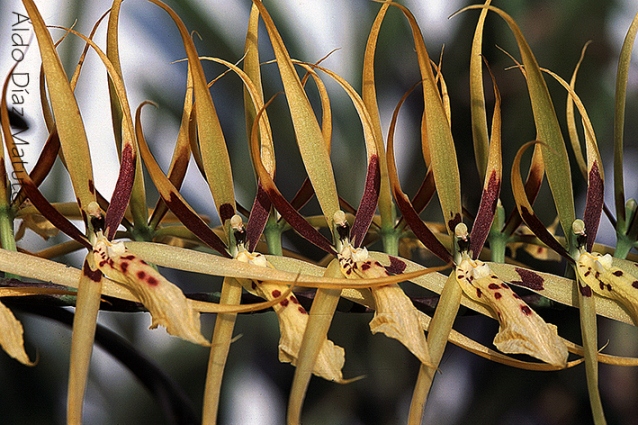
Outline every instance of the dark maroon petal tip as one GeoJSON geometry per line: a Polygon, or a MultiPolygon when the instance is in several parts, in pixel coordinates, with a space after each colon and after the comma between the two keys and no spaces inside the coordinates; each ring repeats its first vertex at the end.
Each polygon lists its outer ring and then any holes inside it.
{"type": "Polygon", "coordinates": [[[350,236],[352,242],[355,247],[360,247],[362,243],[376,212],[380,189],[380,169],[377,155],[371,155],[368,166],[364,191],[353,225],[350,236]]]}
{"type": "Polygon", "coordinates": [[[255,250],[268,219],[271,207],[271,202],[260,181],[258,182],[257,193],[251,210],[246,228],[247,249],[251,251],[255,250]]]}
{"type": "Polygon", "coordinates": [[[588,183],[586,203],[583,218],[585,225],[585,229],[587,236],[587,251],[591,251],[596,237],[604,204],[604,183],[597,162],[594,162],[588,174],[588,183]]]}
{"type": "Polygon", "coordinates": [[[110,204],[105,217],[105,226],[106,236],[108,240],[112,240],[124,216],[126,209],[129,205],[135,174],[136,157],[130,144],[126,144],[122,152],[119,176],[114,189],[110,204]]]}
{"type": "Polygon", "coordinates": [[[471,230],[470,239],[470,248],[473,258],[477,258],[485,243],[492,225],[497,204],[498,197],[500,196],[501,180],[494,169],[490,174],[487,186],[483,191],[478,211],[471,230]]]}

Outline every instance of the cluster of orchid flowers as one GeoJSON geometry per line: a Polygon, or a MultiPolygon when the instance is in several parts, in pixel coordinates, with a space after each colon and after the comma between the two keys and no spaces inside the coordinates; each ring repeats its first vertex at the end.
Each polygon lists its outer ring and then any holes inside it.
{"type": "MultiPolygon", "coordinates": [[[[211,348],[203,410],[204,422],[214,422],[236,314],[272,308],[280,323],[279,359],[296,367],[288,408],[288,423],[298,423],[311,375],[342,384],[354,380],[342,377],[346,351],[326,338],[339,298],[347,298],[374,311],[369,330],[399,341],[422,363],[409,412],[409,423],[420,423],[430,388],[448,341],[496,362],[533,370],[557,370],[585,362],[593,414],[598,424],[605,422],[597,384],[597,362],[635,366],[638,361],[599,353],[595,320],[597,315],[636,325],[638,321],[638,267],[632,262],[595,251],[594,240],[603,208],[603,170],[591,122],[574,89],[576,71],[570,83],[539,67],[515,21],[489,3],[467,9],[481,9],[470,61],[475,148],[478,168],[484,181],[483,194],[470,231],[462,218],[470,215],[461,207],[460,182],[444,79],[438,66],[431,63],[418,24],[408,9],[390,1],[382,2],[365,48],[362,95],[339,76],[321,66],[291,59],[269,13],[259,0],[253,1],[242,68],[219,58],[199,58],[189,32],[174,11],[158,0],[150,1],[165,10],[176,23],[187,53],[188,73],[182,120],[169,171],[165,174],[155,160],[144,137],[140,105],[133,119],[117,55],[120,0],[115,0],[109,13],[106,53],[91,40],[96,28],[88,37],[66,28],[65,36],[80,36],[87,45],[70,82],[61,66],[52,37],[32,0],[24,0],[42,55],[43,110],[50,133],[37,164],[29,173],[21,163],[13,163],[16,175],[21,175],[21,190],[12,200],[5,181],[0,186],[0,269],[7,274],[61,285],[43,288],[27,283],[0,289],[1,296],[74,294],[77,298],[72,340],[68,403],[68,422],[81,422],[83,400],[98,312],[104,296],[142,303],[152,318],[151,327],[163,326],[169,334],[211,348]],[[411,199],[402,191],[395,162],[393,132],[404,97],[395,110],[384,146],[374,84],[374,55],[381,23],[392,6],[404,14],[413,33],[425,103],[421,138],[427,173],[417,194],[411,199]],[[489,132],[483,90],[481,46],[484,21],[489,10],[501,16],[510,26],[519,46],[522,62],[515,64],[525,76],[537,127],[537,140],[522,147],[512,166],[511,177],[517,208],[507,217],[499,199],[502,179],[500,97],[494,81],[495,107],[489,132]],[[120,157],[119,176],[110,202],[95,189],[89,146],[73,91],[88,49],[96,51],[109,73],[114,133],[120,157]],[[251,156],[259,183],[253,206],[248,210],[236,204],[226,142],[200,61],[211,60],[223,64],[243,81],[251,156]],[[276,188],[273,140],[262,90],[257,36],[260,18],[265,26],[273,49],[308,179],[290,202],[276,188]],[[347,93],[359,115],[367,153],[367,172],[360,204],[356,209],[338,196],[330,158],[331,132],[329,97],[319,73],[335,81],[347,93]],[[576,219],[566,147],[542,73],[550,73],[570,93],[567,107],[572,145],[589,188],[582,220],[576,219]],[[516,286],[580,309],[583,348],[561,337],[555,325],[547,323],[512,287],[516,286]],[[159,273],[155,265],[224,277],[219,304],[192,300],[159,273]],[[524,241],[524,245],[557,251],[571,266],[566,278],[505,263],[506,247],[524,241]],[[209,186],[222,226],[214,230],[179,193],[191,155],[209,186]],[[498,352],[458,333],[451,327],[461,305],[499,321],[500,328],[493,342],[498,352]],[[51,203],[38,189],[59,155],[70,175],[78,203],[51,203]],[[16,219],[43,236],[59,229],[73,240],[36,254],[17,250],[12,220],[16,219]],[[565,236],[560,242],[535,215],[532,205],[546,174],[565,236]],[[283,255],[281,235],[290,228],[327,253],[324,266],[283,255]],[[398,283],[407,281],[441,295],[433,317],[419,310],[398,283]],[[440,260],[440,267],[424,267],[398,255],[400,245],[416,240],[440,260]],[[436,193],[445,222],[443,231],[433,230],[419,216],[436,193]],[[83,247],[88,250],[81,271],[47,259],[83,247]],[[160,198],[149,217],[142,167],[146,168],[160,198]],[[304,87],[311,78],[321,97],[321,121],[315,114],[304,87]],[[201,333],[201,312],[218,314],[211,340],[201,333]],[[293,291],[298,287],[316,288],[310,311],[303,307],[293,291]],[[298,211],[314,195],[324,215],[308,219],[298,211]],[[581,154],[573,110],[575,104],[583,120],[586,155],[581,154]],[[524,183],[520,171],[523,152],[534,148],[529,175],[524,183]],[[259,304],[240,304],[244,290],[265,300],[259,304]],[[369,251],[366,247],[380,239],[386,252],[369,251]],[[84,233],[69,221],[79,218],[85,223],[84,233]],[[183,240],[210,251],[182,248],[183,240]],[[526,361],[508,354],[524,354],[541,361],[526,361]],[[179,225],[163,224],[169,212],[179,225]],[[488,241],[492,261],[486,261],[488,241]],[[318,229],[328,229],[332,240],[318,229]]],[[[21,323],[0,303],[0,346],[23,364],[33,364],[24,350],[21,323]]],[[[623,200],[617,225],[625,239],[625,256],[636,238],[634,209],[626,214],[623,200]]],[[[0,109],[3,137],[8,153],[17,148],[9,125],[5,81],[0,109]]]]}

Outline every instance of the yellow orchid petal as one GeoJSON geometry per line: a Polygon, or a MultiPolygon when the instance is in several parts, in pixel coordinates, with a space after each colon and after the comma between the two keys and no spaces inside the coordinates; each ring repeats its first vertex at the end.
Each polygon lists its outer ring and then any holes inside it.
{"type": "Polygon", "coordinates": [[[595,293],[603,297],[613,299],[623,306],[627,310],[635,324],[638,324],[638,278],[618,267],[613,265],[613,259],[610,254],[590,253],[584,251],[581,252],[577,261],[577,271],[580,277],[591,289],[595,293]]]}
{"type": "Polygon", "coordinates": [[[0,303],[0,345],[8,355],[25,365],[32,366],[34,363],[30,361],[28,356],[24,348],[23,332],[23,328],[20,322],[15,317],[9,308],[7,308],[4,304],[0,303]]]}
{"type": "Polygon", "coordinates": [[[122,242],[111,243],[101,234],[97,239],[93,249],[95,263],[104,275],[123,286],[136,296],[149,311],[152,317],[151,329],[161,325],[165,327],[168,333],[199,345],[209,346],[211,344],[201,335],[199,313],[193,309],[191,304],[178,287],[170,282],[143,260],[128,251],[122,242]]]}
{"type": "Polygon", "coordinates": [[[532,309],[505,283],[494,274],[488,265],[478,260],[473,260],[466,254],[456,269],[456,277],[459,284],[467,296],[475,301],[488,306],[495,312],[500,324],[499,331],[493,341],[495,346],[504,353],[521,354],[526,354],[544,361],[547,363],[561,367],[566,367],[568,354],[567,348],[558,335],[556,326],[547,323],[532,309]]]}
{"type": "MultiPolygon", "coordinates": [[[[370,288],[375,302],[375,315],[369,325],[373,334],[380,332],[391,338],[398,340],[416,356],[423,364],[431,364],[429,351],[421,322],[420,312],[414,306],[409,298],[397,284],[393,284],[385,286],[370,288]]],[[[370,278],[384,277],[389,275],[388,271],[377,261],[370,257],[366,248],[355,248],[346,242],[338,256],[342,272],[347,279],[370,278]]]]}
{"type": "MultiPolygon", "coordinates": [[[[309,317],[307,312],[293,293],[272,307],[278,318],[280,331],[279,352],[279,361],[296,365],[297,359],[309,317]]],[[[345,351],[342,347],[335,345],[332,341],[325,339],[313,368],[314,374],[327,380],[342,383],[348,382],[343,379],[342,370],[345,363],[345,351]]],[[[269,301],[279,298],[289,288],[287,284],[272,282],[253,281],[246,279],[238,279],[247,290],[269,301]]],[[[274,268],[263,255],[242,250],[237,254],[236,259],[240,261],[264,267],[274,268]]]]}

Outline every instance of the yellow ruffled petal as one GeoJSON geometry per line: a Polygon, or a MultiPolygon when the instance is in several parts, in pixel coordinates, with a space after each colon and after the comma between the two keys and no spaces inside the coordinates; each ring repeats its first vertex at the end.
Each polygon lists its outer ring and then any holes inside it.
{"type": "MultiPolygon", "coordinates": [[[[273,307],[278,318],[280,331],[279,354],[279,361],[290,363],[295,366],[308,320],[308,314],[293,293],[273,307]]],[[[342,373],[342,369],[345,363],[345,350],[325,338],[313,369],[314,374],[327,380],[337,382],[345,382],[342,373]]],[[[242,279],[242,283],[247,290],[269,301],[278,298],[288,289],[288,285],[272,282],[251,281],[242,279]]],[[[266,267],[272,267],[265,257],[258,253],[250,253],[244,250],[239,252],[236,258],[237,260],[266,267]]]]}
{"type": "Polygon", "coordinates": [[[565,367],[567,363],[568,352],[567,348],[558,335],[556,326],[547,323],[532,309],[505,283],[492,273],[488,265],[478,260],[473,260],[466,256],[456,268],[456,277],[465,294],[472,299],[487,306],[495,312],[500,324],[499,331],[494,340],[494,344],[501,352],[516,354],[526,354],[556,366],[565,367]]]}
{"type": "Polygon", "coordinates": [[[613,265],[613,259],[611,255],[605,254],[581,252],[577,261],[577,271],[580,277],[591,289],[595,293],[601,296],[615,300],[625,308],[633,319],[634,324],[638,324],[638,279],[628,272],[624,271],[620,268],[613,265]]]}
{"type": "MultiPolygon", "coordinates": [[[[370,324],[372,334],[380,332],[391,338],[398,340],[416,356],[423,364],[431,364],[427,343],[420,318],[420,313],[414,306],[409,298],[397,284],[392,284],[371,289],[375,302],[375,314],[370,324]]],[[[347,243],[338,256],[343,275],[348,279],[385,277],[389,275],[386,269],[377,261],[369,257],[367,248],[355,248],[347,243]]]]}
{"type": "Polygon", "coordinates": [[[93,248],[95,263],[104,275],[130,290],[151,313],[152,320],[151,329],[155,328],[160,325],[165,327],[168,333],[199,345],[209,346],[211,344],[201,335],[199,313],[193,309],[189,301],[178,287],[170,282],[147,263],[135,255],[127,251],[122,242],[112,243],[100,234],[93,248]]]}
{"type": "Polygon", "coordinates": [[[34,364],[29,359],[24,348],[23,333],[23,328],[20,322],[15,317],[11,311],[4,304],[0,303],[0,345],[8,355],[22,363],[22,364],[30,366],[34,364]]]}

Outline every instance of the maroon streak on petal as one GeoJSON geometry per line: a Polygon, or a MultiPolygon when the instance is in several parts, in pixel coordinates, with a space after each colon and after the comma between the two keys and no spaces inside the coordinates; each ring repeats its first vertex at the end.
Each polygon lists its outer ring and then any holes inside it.
{"type": "Polygon", "coordinates": [[[403,273],[407,266],[405,262],[402,260],[396,257],[392,256],[388,256],[390,260],[390,264],[389,265],[385,267],[388,272],[394,274],[399,274],[403,273]]]}
{"type": "Polygon", "coordinates": [[[583,219],[585,225],[585,229],[587,237],[587,251],[590,252],[593,246],[597,232],[604,203],[604,182],[601,176],[597,161],[594,161],[588,175],[588,185],[586,203],[583,219]]]}
{"type": "Polygon", "coordinates": [[[109,207],[106,213],[105,220],[105,228],[106,236],[109,241],[113,239],[125,213],[127,207],[129,203],[135,176],[136,157],[130,144],[126,143],[122,151],[120,169],[118,179],[115,186],[109,207]]]}
{"type": "Polygon", "coordinates": [[[530,270],[516,267],[515,270],[517,272],[521,279],[520,281],[511,281],[511,283],[531,289],[531,290],[540,291],[544,290],[544,278],[538,274],[530,270]]]}
{"type": "Polygon", "coordinates": [[[490,174],[487,186],[483,191],[478,211],[470,235],[470,250],[474,259],[478,258],[487,238],[493,221],[501,186],[501,180],[498,176],[496,170],[492,170],[490,174]]]}
{"type": "Polygon", "coordinates": [[[523,220],[534,234],[545,244],[573,264],[573,260],[569,255],[566,250],[555,238],[538,218],[525,207],[521,207],[521,216],[523,220]]]}
{"type": "MultiPolygon", "coordinates": [[[[60,143],[56,128],[50,133],[37,161],[30,174],[31,179],[36,187],[39,186],[49,173],[57,158],[60,146],[60,143]]],[[[27,195],[22,187],[14,199],[14,205],[21,205],[24,201],[27,195]]],[[[14,138],[17,138],[18,133],[14,133],[14,138]]]]}
{"type": "Polygon", "coordinates": [[[93,248],[86,237],[63,215],[55,209],[28,177],[25,178],[22,178],[21,184],[27,196],[40,213],[57,228],[73,239],[79,242],[88,249],[93,248]]]}
{"type": "Polygon", "coordinates": [[[99,269],[94,271],[89,266],[87,261],[85,260],[83,265],[83,269],[82,271],[83,275],[88,277],[90,279],[95,282],[99,282],[100,281],[102,277],[102,273],[99,269]]]}
{"type": "Polygon", "coordinates": [[[298,210],[302,208],[311,198],[315,193],[309,178],[306,177],[302,185],[293,198],[290,203],[294,208],[298,210]]]}
{"type": "Polygon", "coordinates": [[[235,209],[233,205],[227,203],[220,206],[219,210],[221,223],[223,224],[224,223],[232,217],[235,213],[235,209]]]}
{"type": "Polygon", "coordinates": [[[448,228],[453,233],[455,229],[458,224],[462,222],[462,219],[460,213],[456,213],[448,222],[447,224],[448,228]]]}
{"type": "Polygon", "coordinates": [[[258,183],[257,192],[249,217],[246,227],[247,249],[251,251],[255,250],[267,222],[271,207],[271,201],[259,181],[258,183]]]}
{"type": "Polygon", "coordinates": [[[197,236],[201,240],[210,247],[214,249],[223,256],[230,258],[230,254],[227,252],[225,244],[214,231],[203,222],[201,218],[183,203],[175,193],[170,193],[170,199],[163,199],[169,208],[178,218],[182,223],[187,228],[197,236]]]}
{"type": "MultiPolygon", "coordinates": [[[[534,154],[526,182],[524,187],[527,198],[532,206],[540,190],[544,173],[544,168],[541,162],[534,162],[537,154],[535,149],[534,154]]],[[[505,228],[504,233],[511,235],[520,225],[522,221],[517,209],[514,209],[508,218],[505,228]]],[[[539,152],[539,159],[540,157],[540,149],[539,152]]]]}
{"type": "Polygon", "coordinates": [[[436,190],[434,179],[434,175],[430,168],[427,173],[417,192],[412,200],[412,204],[415,210],[418,213],[422,212],[432,199],[434,194],[436,190]]]}
{"type": "Polygon", "coordinates": [[[396,189],[394,194],[398,207],[410,228],[417,237],[432,253],[445,262],[450,262],[452,258],[449,252],[430,230],[423,222],[403,193],[397,193],[396,189]]]}
{"type": "Polygon", "coordinates": [[[274,206],[281,215],[291,226],[296,232],[313,244],[327,252],[335,255],[337,254],[332,245],[320,232],[307,222],[303,216],[287,201],[274,185],[271,179],[269,185],[264,188],[274,206]]]}
{"type": "Polygon", "coordinates": [[[350,235],[350,239],[355,247],[360,247],[368,230],[376,211],[380,188],[380,169],[377,154],[370,155],[364,191],[355,219],[350,235]]]}

